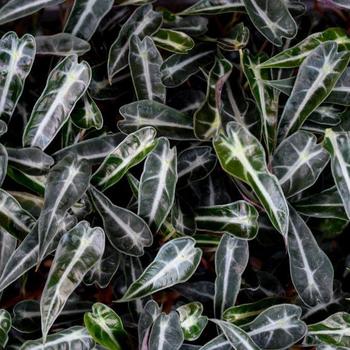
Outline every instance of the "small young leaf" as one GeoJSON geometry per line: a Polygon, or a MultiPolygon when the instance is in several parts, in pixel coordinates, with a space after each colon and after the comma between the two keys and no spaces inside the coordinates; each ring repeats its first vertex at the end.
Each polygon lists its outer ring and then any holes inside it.
{"type": "Polygon", "coordinates": [[[125,333],[122,321],[115,311],[102,303],[95,303],[92,307],[92,312],[89,312],[84,315],[84,323],[89,333],[93,338],[96,342],[104,346],[108,349],[115,350],[121,350],[122,348],[119,342],[118,343],[118,338],[124,337],[125,333]]]}
{"type": "Polygon", "coordinates": [[[98,130],[102,129],[103,123],[103,117],[101,112],[97,105],[94,101],[90,96],[87,91],[82,98],[82,103],[75,108],[72,113],[71,118],[73,123],[78,127],[83,129],[87,129],[94,128],[98,130]]]}
{"type": "Polygon", "coordinates": [[[185,340],[193,341],[199,338],[207,324],[208,320],[207,316],[202,316],[203,310],[203,305],[198,302],[191,302],[193,303],[186,304],[179,307],[175,310],[179,313],[181,326],[184,336],[185,340]]]}
{"type": "Polygon", "coordinates": [[[0,347],[5,349],[5,347],[8,341],[8,334],[10,330],[12,322],[11,316],[9,312],[3,309],[0,309],[0,347]]]}
{"type": "Polygon", "coordinates": [[[206,98],[202,105],[194,114],[194,130],[197,138],[206,140],[216,136],[217,135],[222,124],[221,117],[221,92],[224,84],[231,73],[232,69],[231,63],[225,59],[216,59],[214,65],[209,73],[206,98]]]}
{"type": "Polygon", "coordinates": [[[160,29],[154,34],[153,34],[152,38],[156,45],[160,48],[171,52],[180,54],[184,54],[191,50],[195,44],[192,38],[187,34],[182,32],[169,29],[160,29]]]}

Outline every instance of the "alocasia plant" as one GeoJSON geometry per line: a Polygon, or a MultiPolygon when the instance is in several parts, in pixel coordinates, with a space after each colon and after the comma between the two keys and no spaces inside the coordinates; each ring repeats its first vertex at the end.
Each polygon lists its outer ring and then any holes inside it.
{"type": "Polygon", "coordinates": [[[350,254],[346,230],[350,219],[350,39],[349,33],[350,0],[0,0],[0,349],[16,350],[231,350],[274,350],[310,348],[318,350],[350,349],[350,329],[349,282],[350,254]]]}

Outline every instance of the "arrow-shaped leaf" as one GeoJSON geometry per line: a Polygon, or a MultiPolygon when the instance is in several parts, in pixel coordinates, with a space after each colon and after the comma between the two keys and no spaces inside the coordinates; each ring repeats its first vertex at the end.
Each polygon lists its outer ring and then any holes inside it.
{"type": "Polygon", "coordinates": [[[36,148],[7,148],[8,158],[9,164],[27,174],[32,175],[41,175],[47,173],[54,162],[53,158],[45,153],[41,150],[36,148]]]}
{"type": "Polygon", "coordinates": [[[106,157],[110,153],[116,148],[125,137],[126,136],[120,133],[115,134],[102,136],[89,139],[72,145],[62,149],[54,153],[53,156],[57,162],[66,157],[69,153],[76,155],[78,159],[84,159],[88,160],[91,165],[97,165],[101,163],[106,157]]]}
{"type": "Polygon", "coordinates": [[[326,129],[324,141],[324,145],[327,150],[331,156],[331,166],[333,177],[337,187],[339,193],[342,199],[345,210],[347,214],[348,218],[350,218],[350,154],[349,150],[350,134],[349,132],[335,131],[331,129],[326,129]]]}
{"type": "Polygon", "coordinates": [[[106,242],[104,253],[102,257],[98,263],[88,272],[84,279],[84,284],[90,285],[94,284],[100,288],[106,288],[110,283],[118,269],[120,264],[121,259],[121,255],[112,247],[112,245],[106,242]]]}
{"type": "Polygon", "coordinates": [[[70,55],[58,64],[51,72],[48,78],[47,83],[42,94],[37,101],[34,107],[30,118],[23,134],[23,146],[30,146],[44,149],[49,145],[60,129],[67,120],[76,103],[86,90],[90,82],[91,76],[91,69],[87,62],[78,63],[78,57],[75,55],[70,55]]]}
{"type": "Polygon", "coordinates": [[[112,0],[75,0],[75,1],[64,29],[65,32],[70,33],[78,37],[89,41],[96,30],[99,24],[105,15],[109,12],[113,5],[114,1],[112,0]]]}
{"type": "Polygon", "coordinates": [[[243,64],[243,69],[248,81],[249,85],[258,107],[260,113],[262,126],[263,126],[263,134],[265,143],[269,152],[272,153],[276,144],[276,130],[278,111],[278,98],[271,87],[267,85],[264,81],[269,78],[269,74],[268,70],[264,70],[259,67],[259,64],[261,60],[261,56],[253,57],[250,56],[247,51],[244,51],[242,60],[243,64]]]}
{"type": "Polygon", "coordinates": [[[12,21],[29,15],[36,12],[45,7],[60,4],[66,0],[9,0],[5,5],[0,8],[0,25],[7,23],[12,21]]]}
{"type": "Polygon", "coordinates": [[[113,151],[109,153],[105,160],[94,174],[92,178],[92,183],[103,190],[105,190],[116,183],[126,174],[129,169],[142,161],[154,148],[156,144],[155,140],[156,132],[154,128],[150,127],[145,127],[127,136],[113,151]]]}
{"type": "Polygon", "coordinates": [[[279,123],[279,138],[282,139],[300,128],[308,117],[326,98],[331,92],[336,83],[348,64],[350,57],[350,52],[338,52],[338,44],[335,42],[327,42],[322,44],[313,51],[309,55],[300,67],[291,95],[287,101],[279,123]]]}
{"type": "Polygon", "coordinates": [[[226,133],[221,133],[214,141],[214,147],[221,165],[223,169],[231,175],[249,184],[264,207],[272,223],[278,231],[285,235],[288,229],[288,207],[281,188],[276,177],[269,173],[266,163],[264,149],[257,139],[245,128],[241,125],[235,122],[231,122],[227,124],[226,133]]]}
{"type": "Polygon", "coordinates": [[[93,204],[103,220],[104,229],[107,236],[112,245],[119,251],[125,254],[135,256],[140,256],[144,254],[144,248],[152,245],[153,237],[151,232],[144,220],[132,212],[124,208],[115,205],[105,196],[94,188],[92,186],[89,190],[93,204]]]}
{"type": "Polygon", "coordinates": [[[285,349],[289,348],[303,338],[307,331],[307,325],[300,319],[302,312],[301,308],[299,306],[288,304],[279,304],[271,307],[265,310],[249,324],[244,326],[244,329],[255,343],[262,349],[285,349]]]}
{"type": "Polygon", "coordinates": [[[86,327],[90,334],[96,342],[104,346],[108,349],[121,350],[122,348],[119,342],[125,335],[122,321],[119,316],[115,313],[113,309],[101,303],[95,303],[92,307],[92,312],[89,312],[84,315],[84,323],[86,327]]]}
{"type": "Polygon", "coordinates": [[[58,245],[52,265],[40,301],[42,321],[42,330],[44,342],[46,339],[47,333],[63,308],[68,298],[82,280],[84,276],[100,258],[103,254],[105,244],[104,231],[100,228],[91,228],[87,221],[82,221],[67,233],[63,235],[58,245]]]}
{"type": "Polygon", "coordinates": [[[306,305],[313,306],[322,303],[326,303],[331,300],[333,293],[333,281],[334,273],[332,265],[328,257],[321,249],[318,245],[312,233],[303,220],[295,210],[289,207],[290,214],[288,240],[287,245],[290,262],[290,269],[292,281],[297,292],[302,300],[306,305]]]}
{"type": "Polygon", "coordinates": [[[90,96],[88,92],[86,92],[76,107],[72,112],[71,119],[74,124],[80,128],[85,129],[96,128],[94,129],[100,130],[103,125],[103,116],[100,110],[94,100],[90,96]]]}
{"type": "Polygon", "coordinates": [[[266,297],[268,298],[261,299],[257,301],[250,303],[233,306],[225,310],[223,314],[223,320],[230,322],[239,326],[247,324],[252,321],[261,313],[268,308],[275,305],[285,300],[283,298],[275,297],[266,297]]]}
{"type": "Polygon", "coordinates": [[[307,343],[309,344],[322,343],[330,345],[342,347],[342,346],[347,348],[350,347],[350,314],[343,312],[339,312],[330,316],[322,321],[308,326],[307,343]]]}
{"type": "Polygon", "coordinates": [[[272,171],[277,177],[286,197],[290,197],[300,192],[313,185],[316,181],[328,162],[329,158],[328,154],[320,144],[317,144],[317,139],[315,135],[304,131],[298,131],[287,138],[278,146],[272,160],[272,171]]]}
{"type": "Polygon", "coordinates": [[[207,316],[202,316],[203,310],[203,305],[199,302],[193,302],[180,306],[176,310],[179,314],[181,327],[184,335],[184,339],[189,341],[193,341],[199,338],[207,324],[208,320],[207,316]]]}
{"type": "Polygon", "coordinates": [[[224,13],[237,12],[244,12],[245,8],[244,3],[240,0],[198,0],[195,4],[189,7],[180,13],[182,15],[193,15],[197,14],[204,15],[215,15],[224,13]]]}
{"type": "Polygon", "coordinates": [[[178,157],[177,172],[178,170],[178,184],[182,187],[203,179],[207,177],[211,173],[215,167],[217,162],[216,156],[211,147],[207,146],[199,146],[197,147],[191,147],[186,149],[179,154],[178,157]]]}
{"type": "Polygon", "coordinates": [[[184,54],[191,50],[195,44],[193,40],[190,36],[185,33],[176,30],[168,29],[162,29],[164,28],[158,30],[155,34],[153,34],[152,38],[157,46],[162,49],[175,53],[184,54]]]}
{"type": "Polygon", "coordinates": [[[17,241],[12,235],[2,228],[0,228],[0,276],[1,276],[6,265],[9,259],[13,252],[16,248],[17,241]]]}
{"type": "Polygon", "coordinates": [[[166,89],[161,80],[160,68],[163,61],[162,57],[160,54],[153,41],[150,37],[146,37],[142,40],[137,36],[133,35],[130,40],[129,57],[129,64],[132,78],[137,98],[139,100],[147,99],[148,100],[154,100],[163,103],[166,101],[166,89]]]}
{"type": "MultiPolygon", "coordinates": [[[[0,40],[0,59],[2,75],[0,83],[0,119],[8,123],[12,115],[23,90],[25,81],[31,69],[34,59],[36,51],[35,41],[32,35],[26,33],[20,40],[15,32],[7,32],[0,40]]],[[[5,10],[3,7],[0,11],[0,23],[1,21],[1,12],[5,10]]]]}
{"type": "Polygon", "coordinates": [[[6,147],[1,144],[0,145],[0,186],[2,186],[2,185],[7,173],[8,159],[8,154],[6,148],[6,147]]]}
{"type": "Polygon", "coordinates": [[[86,41],[68,33],[60,33],[52,35],[41,35],[35,37],[36,47],[36,54],[39,55],[67,56],[74,54],[80,56],[88,52],[91,48],[90,44],[86,41]]]}
{"type": "Polygon", "coordinates": [[[180,323],[180,317],[174,310],[168,314],[162,313],[159,315],[155,321],[150,334],[149,345],[149,350],[179,350],[183,342],[184,338],[180,323]]]}
{"type": "Polygon", "coordinates": [[[152,299],[150,299],[145,305],[141,314],[140,315],[138,323],[138,334],[139,344],[142,348],[147,346],[148,342],[149,335],[151,330],[151,328],[154,322],[161,313],[161,310],[157,303],[152,299]]]}
{"type": "Polygon", "coordinates": [[[246,240],[241,240],[226,234],[224,234],[221,239],[215,255],[215,269],[216,273],[214,301],[215,315],[221,318],[224,311],[235,304],[238,293],[240,289],[241,277],[248,263],[249,255],[248,244],[246,240]]]}
{"type": "Polygon", "coordinates": [[[145,297],[158,291],[186,281],[191,277],[196,270],[200,261],[203,252],[198,248],[194,248],[195,240],[189,237],[184,237],[175,239],[162,246],[154,260],[145,270],[142,274],[127,290],[120,302],[123,302],[145,297]]]}
{"type": "Polygon", "coordinates": [[[131,35],[136,35],[141,39],[148,35],[151,35],[157,31],[162,22],[162,15],[158,12],[153,11],[152,7],[149,3],[136,9],[134,12],[124,24],[119,32],[118,36],[110,48],[108,58],[108,77],[111,82],[113,77],[121,70],[127,66],[128,62],[129,40],[131,35]]]}
{"type": "Polygon", "coordinates": [[[179,140],[191,140],[195,139],[193,131],[193,121],[191,117],[186,114],[168,106],[155,101],[146,100],[142,100],[125,105],[120,108],[120,113],[125,119],[118,122],[118,126],[123,132],[128,133],[132,132],[146,126],[152,126],[157,130],[159,135],[167,137],[170,139],[179,140]]]}
{"type": "Polygon", "coordinates": [[[233,348],[237,350],[259,350],[260,348],[256,345],[245,331],[238,327],[228,322],[219,320],[211,320],[218,325],[233,348]]]}
{"type": "Polygon", "coordinates": [[[45,343],[43,343],[43,339],[33,340],[28,341],[24,343],[20,349],[23,350],[59,350],[63,348],[67,350],[91,350],[95,348],[95,342],[89,334],[86,328],[79,326],[75,326],[50,335],[46,339],[45,343]]]}
{"type": "Polygon", "coordinates": [[[303,215],[318,218],[334,218],[344,220],[348,220],[348,217],[345,211],[343,202],[335,185],[332,187],[317,193],[308,196],[302,197],[302,199],[295,202],[293,204],[297,211],[303,215]]]}
{"type": "Polygon", "coordinates": [[[258,231],[258,212],[253,206],[244,201],[239,201],[228,204],[205,207],[200,207],[196,210],[196,214],[195,218],[198,231],[201,230],[212,232],[226,233],[242,239],[253,239],[256,235],[258,231]]]}
{"type": "MultiPolygon", "coordinates": [[[[0,291],[4,289],[20,277],[30,269],[35,266],[38,260],[39,247],[38,228],[37,223],[30,232],[11,255],[8,260],[6,265],[0,278],[0,291]]],[[[53,252],[57,246],[59,237],[76,224],[76,218],[70,215],[66,215],[65,217],[61,218],[56,235],[57,238],[48,247],[46,255],[47,255],[53,252]]]]}
{"type": "Polygon", "coordinates": [[[260,64],[261,68],[289,68],[298,67],[310,53],[312,51],[323,43],[327,41],[334,41],[338,44],[340,48],[346,49],[350,47],[350,39],[344,30],[340,28],[329,28],[322,32],[312,34],[294,46],[283,51],[279,53],[271,58],[260,64]]]}
{"type": "Polygon", "coordinates": [[[30,213],[23,209],[16,199],[11,195],[4,190],[0,189],[0,226],[16,238],[22,241],[30,231],[31,231],[35,224],[35,219],[30,213]]]}
{"type": "Polygon", "coordinates": [[[48,176],[45,191],[45,195],[44,206],[38,221],[39,249],[39,261],[43,256],[47,248],[54,238],[56,233],[60,218],[64,216],[66,212],[74,203],[80,199],[85,192],[89,184],[91,173],[91,168],[89,164],[85,159],[79,160],[73,155],[68,155],[54,166],[51,170],[48,176]]]}
{"type": "Polygon", "coordinates": [[[228,78],[232,70],[232,64],[227,60],[223,58],[221,59],[217,59],[209,73],[207,85],[207,90],[206,99],[194,115],[194,130],[197,138],[206,140],[216,136],[222,124],[221,117],[221,110],[222,106],[221,99],[221,93],[224,83],[228,78]]]}
{"type": "Polygon", "coordinates": [[[12,320],[11,316],[9,312],[3,309],[0,309],[0,346],[5,349],[5,347],[8,341],[8,334],[11,328],[12,322],[12,320]]]}
{"type": "Polygon", "coordinates": [[[200,68],[209,64],[212,60],[212,54],[214,53],[214,49],[212,45],[204,44],[199,44],[187,54],[175,54],[171,56],[165,60],[161,67],[162,81],[165,86],[170,87],[175,87],[180,85],[184,82],[191,76],[199,72],[200,68]]]}
{"type": "Polygon", "coordinates": [[[288,8],[284,0],[276,0],[272,1],[266,0],[243,0],[248,15],[258,31],[263,35],[272,43],[277,46],[282,46],[283,43],[282,38],[292,39],[297,33],[297,26],[293,18],[289,12],[288,8]]]}
{"type": "Polygon", "coordinates": [[[146,220],[149,225],[153,227],[155,232],[158,231],[168,215],[174,203],[177,178],[177,167],[176,148],[170,148],[170,142],[165,138],[159,138],[157,145],[153,151],[145,161],[144,170],[141,176],[139,189],[138,206],[138,214],[146,220]]]}

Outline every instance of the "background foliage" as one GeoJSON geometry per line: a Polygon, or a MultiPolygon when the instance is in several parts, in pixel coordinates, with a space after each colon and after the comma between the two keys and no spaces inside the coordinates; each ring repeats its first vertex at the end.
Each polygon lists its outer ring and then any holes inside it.
{"type": "Polygon", "coordinates": [[[321,349],[350,349],[349,279],[348,270],[350,258],[346,232],[350,217],[350,41],[349,32],[350,4],[347,0],[300,1],[296,0],[191,0],[164,1],[130,0],[0,0],[0,184],[0,349],[60,349],[223,350],[286,349],[294,346],[321,349]]]}

